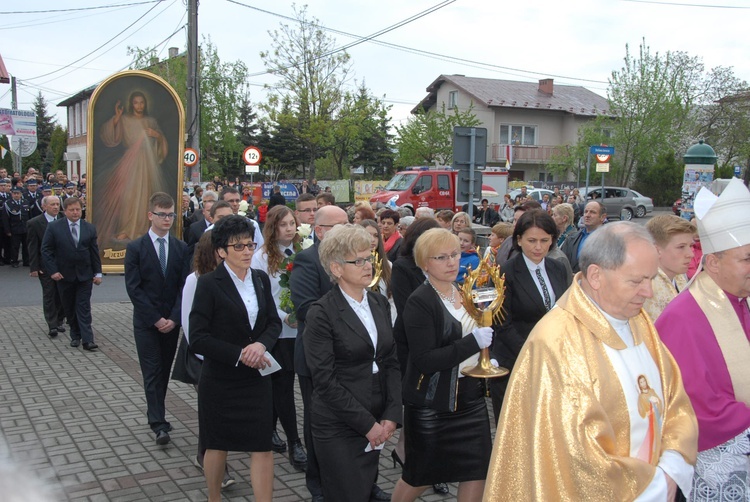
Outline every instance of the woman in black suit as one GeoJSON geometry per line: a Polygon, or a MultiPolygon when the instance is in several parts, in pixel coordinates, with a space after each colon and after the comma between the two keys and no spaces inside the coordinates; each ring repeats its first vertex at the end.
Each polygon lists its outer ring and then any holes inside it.
{"type": "Polygon", "coordinates": [[[239,216],[223,217],[214,227],[211,238],[214,247],[223,261],[215,271],[199,276],[190,317],[190,348],[204,357],[198,394],[200,440],[206,449],[204,467],[210,502],[218,502],[228,451],[252,452],[250,475],[256,501],[271,502],[273,493],[273,459],[271,446],[273,404],[270,377],[261,375],[259,371],[272,365],[266,353],[271,350],[281,331],[281,322],[276,310],[268,277],[263,271],[249,270],[254,249],[253,228],[246,218],[239,216]]]}
{"type": "Polygon", "coordinates": [[[402,477],[397,484],[391,500],[399,502],[413,501],[430,485],[440,482],[459,482],[458,501],[481,501],[491,450],[490,428],[484,396],[484,385],[480,379],[461,376],[461,369],[475,365],[481,348],[488,347],[492,340],[492,328],[481,328],[468,316],[454,283],[459,266],[460,251],[459,238],[446,229],[429,229],[417,239],[414,253],[415,261],[427,276],[425,283],[418,287],[409,298],[403,312],[405,331],[409,348],[406,372],[403,381],[404,415],[404,433],[406,437],[406,457],[402,477]]]}
{"type": "MultiPolygon", "coordinates": [[[[572,277],[566,268],[560,261],[553,259],[545,259],[552,246],[556,245],[559,231],[553,218],[544,211],[537,209],[523,214],[517,222],[512,236],[514,249],[521,252],[515,255],[502,266],[505,277],[505,295],[503,307],[505,317],[502,323],[497,329],[497,335],[493,344],[492,354],[500,366],[512,370],[516,359],[529,334],[536,324],[565,292],[572,282],[572,277]]],[[[490,380],[494,415],[497,422],[509,377],[490,380]]]]}
{"type": "Polygon", "coordinates": [[[309,308],[306,320],[304,351],[313,381],[311,424],[316,454],[320,460],[321,485],[326,502],[368,502],[377,476],[379,454],[384,444],[392,435],[401,419],[401,379],[392,332],[388,302],[381,294],[365,290],[372,279],[370,236],[362,226],[348,224],[331,228],[319,246],[320,262],[336,286],[309,308]]]}

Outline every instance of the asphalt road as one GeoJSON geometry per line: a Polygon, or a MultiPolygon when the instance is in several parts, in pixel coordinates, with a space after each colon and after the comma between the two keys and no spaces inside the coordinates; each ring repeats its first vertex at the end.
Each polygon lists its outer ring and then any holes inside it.
{"type": "MultiPolygon", "coordinates": [[[[0,267],[0,308],[41,305],[41,288],[38,279],[30,277],[28,268],[20,267],[15,269],[9,266],[0,267]]],[[[124,279],[124,275],[105,275],[101,285],[94,287],[92,295],[92,303],[105,303],[130,302],[126,292],[124,279]]],[[[659,214],[671,214],[671,210],[665,208],[653,212],[641,219],[634,219],[633,221],[640,224],[644,224],[653,216],[659,214]]]]}

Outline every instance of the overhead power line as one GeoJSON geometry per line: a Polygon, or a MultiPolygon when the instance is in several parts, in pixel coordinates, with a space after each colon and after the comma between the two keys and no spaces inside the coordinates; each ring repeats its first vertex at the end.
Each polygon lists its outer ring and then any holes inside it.
{"type": "MultiPolygon", "coordinates": [[[[466,59],[409,47],[373,39],[327,27],[317,24],[316,26],[326,31],[348,37],[358,39],[393,49],[404,51],[434,59],[459,63],[470,66],[480,65],[482,69],[494,69],[498,71],[509,72],[516,72],[529,75],[549,77],[582,82],[586,82],[600,84],[609,84],[606,81],[561,75],[510,67],[466,59]]],[[[226,0],[229,2],[253,10],[294,22],[299,24],[300,20],[295,18],[243,3],[236,0],[226,0]]],[[[263,75],[271,73],[271,71],[265,71],[248,75],[251,77],[263,75]]]]}
{"type": "Polygon", "coordinates": [[[663,5],[669,6],[688,7],[708,8],[729,9],[750,9],[750,6],[717,5],[713,4],[696,4],[688,3],[670,2],[654,0],[620,0],[626,2],[663,5]]]}
{"type": "Polygon", "coordinates": [[[0,14],[6,15],[17,14],[29,14],[52,13],[82,11],[94,10],[141,5],[151,3],[157,3],[165,0],[148,0],[144,1],[131,3],[107,5],[77,8],[43,10],[23,11],[0,11],[0,14]]]}

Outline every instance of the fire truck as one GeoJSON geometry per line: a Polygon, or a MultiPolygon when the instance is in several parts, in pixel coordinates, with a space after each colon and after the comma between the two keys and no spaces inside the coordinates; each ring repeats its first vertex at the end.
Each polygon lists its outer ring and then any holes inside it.
{"type": "MultiPolygon", "coordinates": [[[[396,205],[410,208],[413,212],[419,207],[429,207],[435,210],[449,209],[455,211],[460,211],[463,205],[467,203],[466,196],[458,193],[457,186],[458,171],[448,167],[412,167],[396,173],[386,187],[371,197],[370,203],[378,202],[386,204],[396,195],[396,205]]],[[[506,170],[491,170],[487,168],[482,173],[482,194],[474,194],[477,201],[486,198],[493,207],[500,205],[507,190],[508,184],[508,174],[506,170]]]]}

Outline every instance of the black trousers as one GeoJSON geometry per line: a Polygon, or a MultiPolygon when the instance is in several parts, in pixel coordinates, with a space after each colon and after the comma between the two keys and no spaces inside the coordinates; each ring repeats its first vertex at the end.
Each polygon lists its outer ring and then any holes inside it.
{"type": "Polygon", "coordinates": [[[299,383],[304,406],[303,415],[303,433],[307,454],[306,485],[312,496],[323,496],[319,466],[315,451],[310,418],[311,400],[313,388],[312,378],[307,376],[298,375],[299,383]]]}
{"type": "Polygon", "coordinates": [[[11,254],[10,258],[11,263],[17,263],[18,261],[19,250],[21,251],[22,259],[23,266],[29,266],[29,255],[27,243],[27,233],[22,234],[13,234],[11,237],[11,254]]]}
{"type": "Polygon", "coordinates": [[[272,351],[272,355],[281,365],[283,369],[272,374],[273,404],[274,402],[273,418],[274,430],[278,421],[280,420],[288,441],[295,442],[299,440],[296,411],[294,399],[294,381],[295,373],[293,367],[295,338],[283,338],[277,340],[272,351]]]}
{"type": "Polygon", "coordinates": [[[156,433],[162,430],[168,430],[169,424],[166,419],[165,401],[172,365],[176,351],[180,331],[179,327],[166,334],[153,327],[149,328],[134,327],[134,336],[140,365],[143,378],[143,382],[147,405],[147,419],[152,431],[156,433]]]}
{"type": "MultiPolygon", "coordinates": [[[[0,229],[0,254],[2,254],[2,260],[4,264],[11,264],[12,251],[11,236],[7,235],[0,229]]],[[[17,259],[17,253],[16,251],[16,261],[17,259]]]]}
{"type": "Polygon", "coordinates": [[[70,326],[70,335],[72,340],[80,340],[91,343],[95,341],[92,328],[91,301],[91,296],[93,284],[93,280],[81,281],[66,281],[62,280],[57,282],[57,286],[67,320],[70,326]]]}
{"type": "Polygon", "coordinates": [[[39,273],[38,277],[42,288],[43,300],[43,309],[45,320],[48,324],[49,330],[53,330],[64,324],[65,315],[60,296],[58,290],[56,281],[53,280],[46,274],[39,273]]]}
{"type": "Polygon", "coordinates": [[[489,379],[489,383],[494,416],[496,425],[498,423],[502,405],[509,381],[510,375],[505,377],[489,379]]]}

